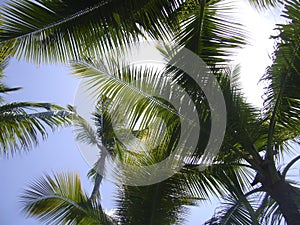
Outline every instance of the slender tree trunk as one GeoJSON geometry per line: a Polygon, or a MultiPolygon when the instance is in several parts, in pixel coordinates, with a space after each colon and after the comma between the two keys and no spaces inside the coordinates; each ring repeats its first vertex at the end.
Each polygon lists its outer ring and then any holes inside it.
{"type": "Polygon", "coordinates": [[[263,187],[270,196],[279,204],[279,208],[283,215],[288,225],[300,225],[300,209],[299,207],[300,195],[299,191],[298,191],[285,181],[281,180],[273,184],[267,183],[263,182],[263,187]],[[298,205],[297,203],[298,200],[298,205]]]}
{"type": "Polygon", "coordinates": [[[98,196],[100,193],[99,188],[100,190],[100,185],[102,181],[103,177],[102,175],[104,172],[105,165],[105,161],[107,154],[104,150],[101,154],[99,161],[97,163],[98,165],[96,166],[97,172],[93,189],[92,193],[90,197],[91,200],[95,200],[98,196]]]}

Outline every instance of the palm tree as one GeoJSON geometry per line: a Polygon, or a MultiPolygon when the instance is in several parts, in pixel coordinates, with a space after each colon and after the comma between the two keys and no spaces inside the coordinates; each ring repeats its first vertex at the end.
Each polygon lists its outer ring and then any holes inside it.
{"type": "MultiPolygon", "coordinates": [[[[129,150],[119,142],[111,126],[111,118],[105,109],[105,107],[101,107],[102,110],[95,114],[95,121],[99,129],[95,132],[91,126],[79,116],[74,121],[76,127],[77,139],[86,143],[96,146],[100,154],[99,159],[95,166],[89,173],[95,182],[94,187],[89,197],[82,197],[82,192],[80,187],[80,183],[77,176],[60,174],[56,175],[52,178],[48,175],[34,182],[21,197],[24,207],[24,211],[30,216],[36,217],[45,222],[51,222],[55,224],[68,224],[72,222],[75,224],[81,224],[81,220],[88,224],[181,224],[185,221],[185,217],[189,211],[186,206],[196,205],[201,201],[210,197],[211,193],[221,196],[226,194],[228,187],[242,188],[238,181],[245,176],[242,170],[237,170],[231,165],[214,165],[204,172],[200,172],[196,166],[191,165],[186,167],[178,173],[166,180],[155,184],[144,186],[136,186],[122,185],[118,186],[118,191],[115,198],[116,208],[116,214],[110,219],[102,210],[100,202],[101,197],[98,192],[102,178],[103,171],[97,172],[104,169],[104,164],[107,157],[121,157],[126,158],[126,162],[130,161],[131,155],[124,156],[129,150]],[[109,155],[103,155],[103,145],[108,149],[109,155]],[[91,202],[95,202],[98,204],[96,208],[91,207],[91,202]],[[118,149],[123,147],[122,152],[118,149]]],[[[143,157],[134,155],[134,159],[145,162],[144,159],[149,159],[148,155],[143,157]]]]}
{"type": "MultiPolygon", "coordinates": [[[[285,7],[284,16],[289,19],[288,24],[278,26],[279,33],[273,64],[268,70],[264,78],[268,82],[265,105],[266,106],[262,113],[245,102],[237,88],[229,80],[224,71],[228,64],[228,57],[231,53],[227,50],[244,44],[244,36],[239,25],[228,21],[224,14],[227,8],[221,5],[222,1],[206,1],[189,0],[185,1],[161,1],[141,2],[129,1],[129,6],[117,1],[78,3],[64,1],[64,7],[54,1],[42,1],[38,4],[28,1],[18,2],[13,0],[9,7],[4,8],[4,15],[1,38],[12,49],[10,54],[29,59],[36,62],[63,61],[82,58],[89,49],[92,57],[112,46],[124,46],[126,42],[137,38],[146,31],[151,37],[160,38],[175,35],[177,43],[193,51],[204,60],[216,74],[221,84],[226,103],[228,115],[228,124],[224,143],[215,163],[233,163],[234,166],[251,168],[256,174],[252,184],[255,188],[259,182],[262,186],[252,191],[264,193],[267,197],[262,206],[269,202],[275,201],[288,224],[296,224],[299,217],[299,190],[285,180],[285,172],[299,157],[295,158],[283,172],[279,171],[277,158],[280,151],[285,151],[290,141],[297,141],[299,134],[299,95],[297,89],[299,70],[299,2],[295,0],[284,1],[285,7]],[[34,20],[36,11],[43,16],[43,20],[34,20]],[[109,11],[107,6],[114,10],[109,11]],[[88,49],[89,45],[94,48],[88,49]]],[[[205,100],[197,102],[197,97],[204,95],[199,91],[195,91],[195,87],[182,71],[176,71],[175,75],[180,85],[191,93],[195,103],[200,106],[205,100]]],[[[104,79],[103,93],[114,92],[113,102],[117,103],[122,100],[127,100],[120,94],[124,90],[117,81],[112,85],[104,79]]],[[[88,61],[84,63],[77,63],[78,72],[85,73],[89,75],[100,75],[93,63],[88,61]]],[[[196,162],[203,150],[203,146],[199,146],[189,167],[197,166],[196,162]]],[[[252,2],[261,7],[277,4],[278,1],[267,1],[257,0],[252,2]]],[[[248,195],[244,189],[236,191],[231,184],[228,188],[239,198],[248,195]]],[[[243,198],[243,206],[246,205],[246,211],[250,213],[253,209],[247,198],[243,198]]],[[[133,119],[142,113],[138,110],[131,113],[133,119]]],[[[127,196],[131,196],[131,192],[125,187],[123,193],[127,196]]],[[[258,218],[253,211],[251,219],[257,223],[258,218]]],[[[151,106],[151,112],[158,108],[155,104],[156,100],[151,106]]],[[[208,109],[204,109],[202,115],[208,116],[208,109]]],[[[245,179],[244,186],[250,186],[245,179]]],[[[145,100],[147,104],[153,103],[145,100]]],[[[130,161],[130,157],[125,158],[130,161]]]]}
{"type": "MultiPolygon", "coordinates": [[[[244,165],[240,162],[241,158],[238,152],[230,152],[232,148],[231,143],[237,140],[227,140],[235,137],[228,131],[225,142],[216,164],[201,173],[197,169],[197,165],[186,165],[185,168],[175,175],[167,180],[156,184],[140,187],[129,186],[125,185],[120,186],[116,200],[117,206],[115,220],[122,224],[156,224],[159,222],[162,224],[182,224],[182,219],[187,212],[185,206],[197,203],[197,201],[206,199],[210,197],[212,193],[217,195],[216,188],[225,199],[233,201],[231,204],[227,203],[223,213],[217,214],[218,218],[214,218],[207,224],[261,224],[261,222],[271,220],[274,225],[282,215],[278,209],[278,204],[261,188],[251,190],[250,184],[251,174],[250,179],[246,168],[254,168],[250,165],[244,165]],[[261,203],[257,202],[257,197],[253,194],[260,193],[265,193],[261,203]],[[246,174],[239,174],[242,167],[246,174]],[[239,184],[242,180],[246,184],[239,184]],[[269,215],[274,215],[273,220],[269,215]]],[[[250,114],[251,107],[243,101],[236,85],[237,69],[226,76],[222,75],[220,82],[223,88],[228,107],[231,111],[229,114],[230,118],[237,118],[236,114],[239,114],[245,120],[241,127],[245,126],[252,117],[254,123],[257,115],[253,109],[250,114]]],[[[101,143],[98,142],[97,136],[89,126],[81,120],[78,130],[78,139],[85,141],[91,144],[96,144],[101,150],[101,143]]],[[[104,116],[98,115],[98,122],[101,121],[106,131],[98,130],[98,138],[102,138],[102,141],[118,146],[117,139],[115,138],[103,140],[104,135],[114,136],[110,123],[111,118],[118,118],[116,117],[104,116]]],[[[95,66],[86,67],[86,65],[78,64],[74,67],[83,74],[94,74],[98,72],[97,81],[102,74],[95,70],[95,66]]],[[[93,192],[100,187],[98,178],[102,176],[94,172],[90,172],[95,176],[95,186],[91,195],[90,199],[96,199],[100,197],[93,192]]],[[[94,171],[103,168],[103,161],[100,156],[100,164],[95,166],[94,171]]],[[[117,147],[111,148],[106,143],[106,148],[111,150],[111,154],[118,149],[117,147]]],[[[123,93],[117,96],[124,101],[128,95],[123,93]]],[[[42,216],[48,211],[43,211],[38,214],[33,214],[28,210],[31,215],[42,216]]],[[[257,124],[247,124],[252,127],[257,128],[257,124]]],[[[103,89],[107,89],[104,82],[102,83],[103,89]]],[[[121,152],[124,158],[125,148],[121,152]]],[[[288,169],[296,159],[286,167],[288,169]]],[[[99,107],[106,112],[105,108],[99,107]]],[[[128,77],[128,73],[124,78],[128,77]]]]}
{"type": "MultiPolygon", "coordinates": [[[[234,116],[228,122],[231,126],[232,137],[237,141],[230,148],[240,155],[256,172],[256,176],[252,183],[253,187],[260,183],[260,186],[254,190],[265,193],[265,199],[272,198],[271,202],[275,201],[278,209],[283,215],[288,224],[297,224],[299,216],[300,191],[298,187],[294,185],[286,179],[286,174],[288,170],[300,157],[298,156],[293,160],[282,170],[278,169],[279,159],[279,155],[286,151],[291,150],[291,142],[299,143],[299,94],[297,90],[299,86],[299,13],[300,5],[298,1],[286,1],[283,16],[289,20],[288,24],[278,26],[279,33],[278,36],[274,37],[277,42],[276,49],[273,55],[273,63],[267,70],[265,76],[261,79],[267,82],[265,98],[265,106],[261,115],[256,116],[255,120],[252,118],[246,119],[246,112],[250,115],[250,108],[245,112],[242,113],[236,109],[237,104],[232,112],[234,116]]],[[[227,107],[231,105],[227,103],[227,107]]]]}
{"type": "MultiPolygon", "coordinates": [[[[224,167],[229,162],[234,166],[249,168],[253,171],[259,171],[255,160],[259,159],[264,161],[260,154],[264,153],[267,139],[267,132],[270,121],[266,116],[261,115],[260,111],[249,104],[245,102],[237,83],[238,79],[238,70],[230,71],[222,71],[216,74],[219,78],[219,82],[222,88],[226,103],[229,123],[223,145],[219,155],[216,159],[215,163],[220,164],[224,167]],[[249,142],[253,139],[253,143],[249,142]]],[[[252,189],[251,185],[255,186],[258,182],[257,177],[252,176],[253,183],[249,179],[244,180],[245,189],[238,189],[239,181],[235,182],[235,185],[226,185],[230,196],[234,196],[234,198],[225,198],[235,200],[229,209],[227,206],[228,213],[224,213],[224,218],[215,218],[210,222],[213,224],[230,224],[234,221],[240,221],[240,224],[258,224],[261,222],[270,220],[270,215],[274,215],[272,223],[280,222],[279,218],[283,214],[287,220],[288,216],[280,206],[280,202],[273,198],[269,190],[263,186],[252,189]],[[249,199],[254,197],[258,193],[264,196],[262,202],[249,203],[249,199]],[[243,206],[244,214],[240,213],[241,207],[238,206],[243,206]],[[231,209],[236,209],[233,213],[231,209]],[[237,220],[232,220],[235,216],[237,220]],[[250,212],[251,217],[247,214],[250,212]]],[[[132,84],[128,82],[134,78],[139,81],[143,79],[138,79],[140,74],[136,74],[134,70],[121,73],[115,70],[113,78],[102,71],[103,67],[89,61],[84,63],[82,62],[74,65],[75,73],[81,76],[91,78],[91,83],[97,83],[100,91],[102,95],[113,93],[112,108],[119,107],[118,102],[123,102],[127,107],[131,101],[139,103],[140,96],[132,94],[134,88],[127,87],[132,84]],[[128,83],[125,87],[121,85],[128,83]],[[136,97],[134,101],[132,99],[136,97]]],[[[121,193],[121,199],[129,190],[129,196],[134,195],[132,198],[124,199],[125,202],[121,213],[131,205],[125,205],[126,201],[131,202],[136,198],[140,199],[147,198],[144,187],[135,188],[126,186],[121,193]]],[[[284,180],[288,169],[300,158],[298,155],[292,162],[287,165],[282,172],[276,170],[275,174],[281,174],[283,179],[281,181],[291,188],[292,195],[290,200],[294,201],[296,211],[300,207],[297,198],[299,190],[284,180]]],[[[287,132],[288,136],[283,135],[282,127],[280,126],[280,135],[276,136],[277,146],[282,151],[286,150],[284,146],[286,141],[297,140],[297,135],[293,136],[289,136],[292,133],[287,132]]],[[[142,112],[132,112],[131,108],[124,111],[120,110],[113,110],[112,118],[117,121],[121,119],[126,115],[141,117],[142,112]]],[[[148,206],[151,201],[154,197],[149,193],[149,200],[143,208],[142,201],[140,206],[135,208],[137,217],[137,221],[142,212],[141,209],[148,206]]],[[[162,75],[158,75],[152,74],[150,83],[160,83],[156,81],[161,79],[162,75]]],[[[157,108],[155,104],[151,104],[152,113],[157,108]]],[[[149,186],[150,193],[154,193],[155,187],[149,186]]],[[[194,186],[194,182],[189,180],[189,185],[194,186]]],[[[143,85],[135,83],[136,87],[143,87],[143,85]]],[[[262,164],[260,170],[264,171],[264,164],[262,164]]],[[[211,178],[215,178],[216,174],[210,174],[211,178]]],[[[186,165],[186,167],[195,166],[198,164],[186,165]]],[[[127,213],[123,218],[131,217],[127,213]]],[[[193,88],[190,84],[186,88],[193,88]]],[[[130,117],[125,119],[130,122],[130,117]]],[[[169,118],[166,114],[163,118],[169,118]]],[[[201,194],[194,196],[199,198],[201,194]]],[[[160,138],[160,135],[153,136],[160,138]]],[[[295,222],[289,222],[287,223],[294,224],[295,222]]],[[[107,69],[103,71],[108,71],[112,69],[107,69]]],[[[179,178],[177,184],[180,185],[179,178]]],[[[224,179],[219,182],[225,182],[224,179]]],[[[181,72],[182,76],[186,75],[181,72]]],[[[154,133],[158,134],[159,130],[154,133]]],[[[131,127],[135,127],[134,123],[131,127]]],[[[166,149],[165,145],[162,149],[166,149]]]]}

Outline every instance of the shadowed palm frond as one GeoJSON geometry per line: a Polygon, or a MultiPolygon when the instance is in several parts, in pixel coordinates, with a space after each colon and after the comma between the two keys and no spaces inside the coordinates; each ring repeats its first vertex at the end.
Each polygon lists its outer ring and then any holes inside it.
{"type": "Polygon", "coordinates": [[[233,194],[237,192],[241,193],[245,189],[244,184],[243,172],[235,166],[223,164],[218,165],[216,164],[201,172],[196,165],[187,165],[176,174],[164,181],[152,185],[135,187],[122,185],[115,196],[117,207],[118,222],[122,224],[184,224],[184,223],[189,211],[187,210],[186,206],[198,205],[201,201],[210,199],[213,196],[224,196],[229,194],[233,194]]]}
{"type": "MultiPolygon", "coordinates": [[[[4,76],[4,71],[8,65],[9,63],[9,54],[7,50],[3,47],[2,47],[0,43],[0,94],[6,93],[19,90],[21,89],[20,87],[12,88],[9,87],[5,85],[2,81],[5,75],[4,76]]],[[[1,95],[0,98],[0,104],[3,100],[2,96],[1,95]]]]}
{"type": "Polygon", "coordinates": [[[240,71],[238,66],[234,69],[230,70],[230,69],[225,70],[215,75],[219,77],[219,82],[222,89],[224,98],[226,103],[227,115],[227,126],[224,141],[220,151],[218,160],[225,162],[231,161],[234,162],[238,162],[242,159],[246,160],[251,165],[259,164],[262,160],[258,151],[262,151],[265,144],[265,139],[266,125],[264,125],[263,121],[260,117],[260,111],[247,102],[243,94],[239,85],[239,81],[240,71]]]}
{"type": "Polygon", "coordinates": [[[166,180],[156,184],[145,186],[121,186],[115,197],[115,201],[117,205],[117,219],[120,224],[140,224],[151,225],[162,224],[166,225],[177,224],[183,224],[189,211],[186,206],[190,206],[197,205],[197,202],[202,199],[192,196],[187,188],[186,190],[186,182],[183,174],[179,173],[166,180]]]}
{"type": "Polygon", "coordinates": [[[282,1],[278,0],[248,0],[251,5],[260,10],[265,9],[265,10],[270,8],[273,7],[280,6],[278,5],[282,4],[282,1]]]}
{"type": "Polygon", "coordinates": [[[268,158],[272,157],[272,146],[277,144],[276,136],[280,136],[283,132],[289,134],[287,139],[292,140],[299,136],[300,130],[300,94],[299,90],[300,82],[300,21],[300,14],[299,16],[300,5],[299,1],[293,0],[285,1],[285,9],[282,16],[288,20],[288,24],[278,25],[279,35],[275,37],[277,41],[276,49],[273,56],[274,63],[269,67],[263,79],[268,85],[266,89],[265,100],[264,104],[265,118],[269,121],[267,153],[268,158]]]}
{"type": "Polygon", "coordinates": [[[239,193],[238,195],[234,195],[234,194],[224,197],[223,198],[225,202],[223,202],[221,207],[217,208],[214,215],[209,221],[205,222],[205,225],[232,225],[230,224],[239,225],[258,225],[260,224],[256,215],[255,214],[255,210],[252,205],[255,201],[255,199],[250,199],[248,196],[248,200],[243,194],[244,193],[239,193]]]}
{"type": "Polygon", "coordinates": [[[206,1],[198,0],[188,0],[179,8],[178,19],[180,21],[181,27],[177,35],[176,40],[179,45],[183,46],[196,54],[210,66],[213,67],[224,66],[231,59],[227,56],[231,56],[236,48],[241,46],[246,43],[246,33],[243,29],[242,25],[236,22],[231,15],[233,7],[232,2],[226,2],[219,0],[206,1]]]}
{"type": "Polygon", "coordinates": [[[282,213],[280,212],[278,203],[275,202],[268,194],[263,192],[263,190],[258,188],[248,192],[244,194],[239,192],[232,192],[232,194],[223,197],[223,201],[221,206],[217,208],[214,215],[210,220],[205,223],[205,225],[232,225],[230,224],[242,225],[246,224],[251,225],[267,225],[271,224],[278,225],[283,224],[285,221],[282,213]]]}

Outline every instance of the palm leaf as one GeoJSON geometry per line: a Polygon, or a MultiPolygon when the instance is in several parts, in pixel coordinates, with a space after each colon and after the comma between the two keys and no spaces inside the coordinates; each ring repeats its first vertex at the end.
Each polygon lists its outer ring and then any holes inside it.
{"type": "Polygon", "coordinates": [[[256,8],[260,10],[264,9],[268,9],[272,7],[278,6],[283,3],[281,2],[283,1],[277,0],[248,0],[250,4],[254,6],[256,8]]]}
{"type": "Polygon", "coordinates": [[[176,38],[177,42],[180,45],[185,47],[197,54],[201,59],[205,61],[207,65],[214,67],[217,65],[223,65],[231,59],[228,56],[232,55],[235,48],[241,46],[246,43],[245,40],[246,37],[241,24],[234,22],[234,19],[230,15],[233,8],[232,3],[225,3],[220,0],[205,1],[199,0],[188,0],[180,7],[178,15],[181,27],[176,38]]]}
{"type": "Polygon", "coordinates": [[[34,146],[38,144],[39,136],[44,139],[47,137],[47,127],[54,129],[60,126],[70,124],[71,122],[72,113],[67,110],[65,110],[61,107],[47,103],[36,103],[23,102],[19,103],[15,103],[5,104],[0,106],[0,118],[1,123],[0,130],[0,137],[1,155],[8,157],[13,155],[13,154],[22,150],[27,150],[34,146]],[[47,109],[47,111],[41,111],[41,109],[47,109]]]}
{"type": "Polygon", "coordinates": [[[36,180],[34,183],[27,188],[21,198],[23,205],[23,211],[27,213],[30,216],[35,217],[48,224],[87,224],[91,225],[102,224],[115,224],[112,219],[107,216],[102,210],[101,205],[96,201],[90,201],[87,195],[82,191],[81,184],[79,177],[75,174],[69,173],[67,174],[58,174],[53,176],[53,178],[48,175],[36,180]]]}
{"type": "MultiPolygon", "coordinates": [[[[4,71],[8,65],[9,61],[9,54],[8,52],[4,47],[0,45],[0,79],[2,79],[4,76],[4,71]]],[[[0,83],[0,93],[5,93],[19,90],[22,89],[18,87],[16,88],[11,88],[5,85],[1,80],[0,83]]],[[[0,102],[4,101],[3,100],[2,96],[0,96],[0,102]]]]}
{"type": "Polygon", "coordinates": [[[244,159],[251,165],[257,168],[262,159],[259,154],[259,151],[262,151],[266,141],[265,133],[267,128],[263,120],[260,116],[259,110],[248,103],[247,103],[239,85],[239,80],[240,72],[239,67],[232,70],[228,69],[217,74],[219,78],[219,82],[222,89],[224,98],[226,103],[227,115],[227,126],[223,144],[220,150],[219,159],[224,162],[233,161],[244,159]]]}
{"type": "Polygon", "coordinates": [[[52,1],[41,0],[37,1],[21,0],[23,1],[12,0],[3,6],[2,10],[0,40],[10,46],[11,54],[37,63],[46,62],[65,62],[72,59],[77,59],[88,53],[92,55],[93,49],[96,54],[114,46],[119,47],[126,45],[134,40],[145,32],[151,37],[159,38],[168,36],[174,24],[168,19],[181,2],[176,0],[172,1],[162,0],[141,1],[125,0],[127,1],[113,0],[105,1],[101,0],[85,1],[56,0],[52,1]]]}
{"type": "Polygon", "coordinates": [[[254,210],[249,202],[243,195],[244,194],[240,194],[240,196],[228,196],[223,199],[227,202],[223,202],[222,207],[216,210],[214,217],[209,220],[210,221],[205,222],[205,225],[227,225],[231,224],[238,225],[258,225],[258,219],[254,217],[254,219],[249,212],[251,210],[254,214],[254,210]]]}
{"type": "MultiPolygon", "coordinates": [[[[157,143],[163,143],[162,138],[170,139],[167,143],[172,143],[169,136],[165,134],[165,130],[161,130],[163,123],[167,124],[167,132],[171,133],[179,127],[176,124],[177,118],[182,116],[165,100],[158,98],[156,93],[161,93],[162,85],[165,85],[167,77],[158,72],[153,69],[148,69],[129,67],[118,67],[118,64],[111,65],[110,68],[102,69],[106,66],[97,61],[83,61],[73,64],[74,72],[77,76],[88,78],[88,84],[97,89],[96,94],[100,97],[110,99],[108,114],[106,112],[107,120],[111,120],[111,124],[119,124],[119,128],[114,127],[119,133],[124,139],[130,140],[130,134],[134,133],[134,129],[139,130],[143,130],[149,127],[148,139],[148,145],[157,146],[157,143]]],[[[163,154],[169,153],[174,146],[175,140],[172,145],[166,146],[163,154]]],[[[164,149],[161,145],[160,149],[164,149]]],[[[127,142],[125,140],[120,141],[127,142]]]]}
{"type": "Polygon", "coordinates": [[[179,173],[162,182],[156,184],[145,186],[122,186],[117,193],[115,199],[117,206],[117,219],[120,224],[143,224],[147,225],[162,224],[166,225],[177,224],[183,224],[188,213],[188,210],[186,206],[195,205],[199,199],[190,194],[189,191],[185,187],[185,179],[183,174],[179,173]]]}
{"type": "Polygon", "coordinates": [[[288,24],[278,25],[279,34],[276,38],[277,42],[276,50],[273,57],[274,63],[268,69],[266,74],[263,79],[265,81],[269,84],[266,90],[265,109],[266,117],[269,122],[268,137],[268,147],[267,145],[268,158],[272,157],[272,147],[277,141],[274,137],[284,130],[289,134],[290,140],[295,138],[299,135],[300,129],[299,117],[300,113],[300,95],[298,90],[300,83],[300,56],[299,52],[300,46],[300,30],[299,15],[300,5],[299,1],[292,0],[294,1],[286,1],[285,9],[282,16],[288,20],[288,24]]]}

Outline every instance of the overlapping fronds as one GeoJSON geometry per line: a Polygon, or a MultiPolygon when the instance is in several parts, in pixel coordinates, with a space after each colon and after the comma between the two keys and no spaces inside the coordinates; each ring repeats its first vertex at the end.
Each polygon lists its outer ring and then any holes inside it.
{"type": "Polygon", "coordinates": [[[151,37],[160,38],[169,36],[176,24],[172,23],[172,19],[169,18],[174,11],[181,4],[180,0],[171,1],[167,0],[136,1],[130,0],[123,1],[117,0],[99,0],[87,1],[75,0],[53,1],[41,0],[37,1],[23,0],[11,0],[1,8],[0,41],[10,46],[10,53],[15,56],[39,63],[46,62],[67,62],[68,60],[77,59],[86,55],[91,51],[98,51],[102,52],[113,47],[121,47],[128,44],[140,37],[144,36],[145,32],[151,37]]]}
{"type": "MultiPolygon", "coordinates": [[[[143,149],[143,147],[138,145],[132,146],[134,138],[137,142],[138,136],[140,140],[144,138],[143,145],[153,148],[153,157],[161,158],[169,154],[176,145],[180,128],[178,120],[182,115],[180,115],[180,109],[175,109],[168,101],[168,99],[162,99],[159,95],[167,85],[167,76],[163,76],[162,72],[156,70],[152,68],[116,67],[115,63],[113,68],[109,68],[103,69],[103,64],[100,65],[96,62],[88,61],[84,62],[83,61],[73,64],[74,72],[77,76],[83,77],[88,79],[88,83],[96,87],[97,92],[96,94],[102,98],[110,99],[109,106],[109,110],[104,114],[104,118],[111,121],[118,136],[120,142],[127,143],[127,147],[133,153],[138,153],[138,148],[143,149]],[[161,150],[155,149],[160,148],[161,150]]],[[[173,92],[173,96],[164,96],[165,98],[172,97],[179,93],[173,92]]]]}
{"type": "Polygon", "coordinates": [[[248,0],[251,5],[260,10],[265,9],[270,9],[270,8],[278,6],[283,2],[285,1],[275,0],[248,0]]]}
{"type": "Polygon", "coordinates": [[[187,48],[196,54],[210,66],[215,67],[216,65],[223,66],[231,59],[227,56],[231,56],[236,48],[241,46],[246,43],[246,33],[243,29],[242,25],[235,21],[234,17],[231,16],[234,7],[232,2],[226,2],[219,0],[206,1],[204,0],[188,0],[180,7],[178,16],[181,24],[181,27],[177,35],[176,40],[179,44],[187,48]]]}
{"type": "Polygon", "coordinates": [[[300,24],[300,13],[299,15],[300,5],[299,1],[292,0],[290,1],[286,1],[285,9],[282,16],[288,20],[288,24],[278,25],[279,34],[276,38],[277,42],[276,48],[273,57],[273,64],[268,69],[263,79],[268,85],[266,89],[265,100],[265,118],[269,121],[268,138],[268,156],[271,157],[272,146],[276,144],[277,141],[275,137],[280,135],[284,130],[287,133],[290,140],[295,139],[300,134],[300,94],[299,90],[300,82],[300,24]]]}
{"type": "Polygon", "coordinates": [[[156,184],[145,186],[122,186],[115,196],[115,200],[117,205],[117,219],[120,224],[143,224],[147,225],[162,224],[183,224],[188,213],[186,206],[196,205],[199,199],[191,195],[186,187],[185,178],[183,174],[179,173],[166,180],[156,184]]]}
{"type": "Polygon", "coordinates": [[[46,139],[48,131],[47,128],[55,129],[56,128],[63,125],[67,125],[71,123],[72,113],[69,111],[61,107],[47,103],[39,103],[22,102],[18,103],[0,104],[0,137],[1,155],[7,157],[14,155],[16,152],[20,152],[23,150],[28,150],[38,144],[39,138],[46,139]]]}

